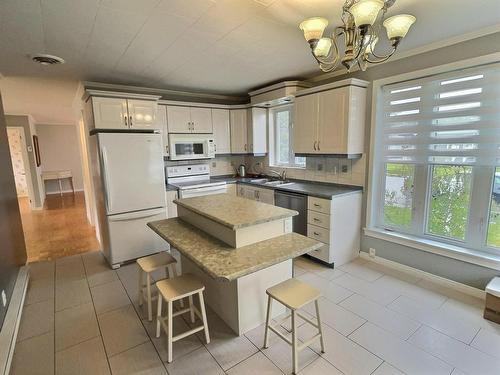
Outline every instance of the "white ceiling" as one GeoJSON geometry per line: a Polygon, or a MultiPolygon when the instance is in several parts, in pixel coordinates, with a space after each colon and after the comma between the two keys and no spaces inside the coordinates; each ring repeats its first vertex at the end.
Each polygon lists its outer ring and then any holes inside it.
{"type": "MultiPolygon", "coordinates": [[[[0,72],[5,76],[28,76],[65,78],[166,88],[194,89],[220,93],[245,93],[249,90],[281,79],[302,77],[318,70],[309,52],[309,48],[297,26],[304,18],[317,15],[326,16],[334,27],[339,25],[342,0],[0,0],[0,72]],[[61,66],[44,67],[32,63],[28,57],[37,51],[61,56],[68,62],[61,66]]],[[[389,16],[401,12],[415,14],[417,22],[401,46],[401,52],[495,25],[500,23],[500,0],[399,0],[389,11],[389,16]]]]}

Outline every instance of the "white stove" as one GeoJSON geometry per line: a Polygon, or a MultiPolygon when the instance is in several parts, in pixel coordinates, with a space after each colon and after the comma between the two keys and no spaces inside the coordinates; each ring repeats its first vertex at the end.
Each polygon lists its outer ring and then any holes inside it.
{"type": "Polygon", "coordinates": [[[210,169],[208,164],[196,164],[194,165],[182,165],[166,167],[167,183],[177,188],[179,192],[179,198],[184,198],[216,194],[227,193],[227,189],[226,182],[220,181],[211,181],[210,176],[210,169]]]}

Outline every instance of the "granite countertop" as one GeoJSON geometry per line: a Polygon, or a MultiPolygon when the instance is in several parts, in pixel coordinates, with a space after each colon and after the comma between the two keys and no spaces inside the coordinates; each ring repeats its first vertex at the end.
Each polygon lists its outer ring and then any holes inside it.
{"type": "Polygon", "coordinates": [[[283,219],[297,215],[297,211],[287,209],[235,196],[224,194],[217,194],[215,195],[202,196],[190,198],[180,199],[174,201],[178,205],[221,224],[234,230],[267,222],[283,219]]]}
{"type": "Polygon", "coordinates": [[[160,236],[214,279],[222,281],[231,281],[289,259],[297,257],[321,247],[322,243],[296,233],[291,233],[235,249],[215,238],[178,218],[173,218],[148,223],[147,225],[160,236]]]}
{"type": "MultiPolygon", "coordinates": [[[[346,185],[330,183],[314,182],[290,179],[293,184],[284,186],[272,186],[259,183],[251,182],[254,178],[245,178],[230,176],[213,176],[210,181],[224,181],[227,183],[241,183],[258,187],[281,191],[296,193],[327,199],[331,199],[336,196],[344,195],[362,192],[363,188],[360,186],[346,185]]],[[[261,178],[271,178],[265,176],[261,178]]]]}

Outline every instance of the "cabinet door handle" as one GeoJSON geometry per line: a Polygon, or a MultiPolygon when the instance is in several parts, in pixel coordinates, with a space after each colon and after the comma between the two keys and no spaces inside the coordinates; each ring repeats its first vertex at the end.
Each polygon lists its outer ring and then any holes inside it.
{"type": "Polygon", "coordinates": [[[124,117],[124,123],[127,128],[128,126],[127,118],[128,118],[126,114],[124,117]]]}
{"type": "Polygon", "coordinates": [[[314,203],[314,206],[317,207],[321,207],[321,205],[316,203],[314,203]]]}
{"type": "Polygon", "coordinates": [[[318,222],[322,221],[321,220],[317,218],[313,218],[314,221],[318,222]]]}
{"type": "Polygon", "coordinates": [[[244,145],[244,150],[247,151],[247,144],[244,145]]]}
{"type": "Polygon", "coordinates": [[[133,125],[132,120],[132,116],[129,116],[130,127],[134,126],[133,125]]]}
{"type": "Polygon", "coordinates": [[[316,152],[316,149],[317,151],[316,146],[317,141],[314,141],[313,147],[316,152]]]}
{"type": "Polygon", "coordinates": [[[321,235],[317,232],[314,232],[313,231],[314,235],[318,236],[321,235]]]}
{"type": "Polygon", "coordinates": [[[169,152],[169,146],[167,145],[165,147],[167,155],[169,152]]]}
{"type": "Polygon", "coordinates": [[[217,146],[218,145],[214,144],[214,151],[217,152],[217,146]]]}
{"type": "Polygon", "coordinates": [[[320,150],[320,141],[318,141],[317,146],[319,152],[320,150]]]}

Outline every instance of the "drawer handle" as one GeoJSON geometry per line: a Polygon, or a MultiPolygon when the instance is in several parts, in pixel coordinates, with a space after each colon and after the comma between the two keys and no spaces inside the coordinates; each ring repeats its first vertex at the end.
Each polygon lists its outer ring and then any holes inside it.
{"type": "Polygon", "coordinates": [[[321,222],[321,220],[317,218],[313,218],[313,220],[317,222],[321,222]]]}
{"type": "Polygon", "coordinates": [[[316,232],[312,232],[315,234],[313,235],[319,236],[320,234],[316,232]]]}
{"type": "Polygon", "coordinates": [[[316,203],[314,203],[314,206],[317,207],[321,207],[321,205],[316,203]]]}

